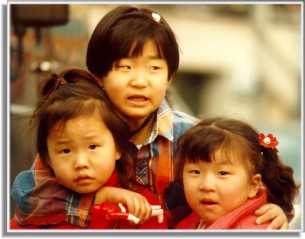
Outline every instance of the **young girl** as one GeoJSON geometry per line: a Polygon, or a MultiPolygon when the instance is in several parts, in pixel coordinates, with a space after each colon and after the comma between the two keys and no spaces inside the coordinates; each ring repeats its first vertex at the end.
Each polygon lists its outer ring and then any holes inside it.
{"type": "MultiPolygon", "coordinates": [[[[103,88],[116,109],[127,117],[129,127],[132,132],[131,143],[132,150],[136,159],[134,166],[137,182],[149,188],[158,198],[167,215],[169,227],[173,228],[183,215],[187,213],[182,204],[173,205],[168,198],[171,193],[164,194],[165,190],[173,179],[174,171],[173,164],[174,160],[173,155],[178,137],[186,130],[198,122],[196,118],[180,112],[173,111],[165,99],[166,91],[179,65],[179,48],[173,31],[164,19],[156,12],[148,9],[129,6],[121,6],[111,11],[103,17],[97,25],[88,44],[87,55],[87,66],[90,72],[94,74],[97,81],[103,88]]],[[[96,193],[95,202],[111,201],[122,202],[128,206],[132,213],[144,221],[149,217],[143,215],[140,208],[132,208],[132,199],[127,194],[110,187],[104,187],[96,193]]],[[[89,223],[88,213],[84,213],[80,200],[80,196],[67,191],[66,198],[72,198],[68,202],[69,206],[64,210],[60,205],[55,208],[58,214],[69,215],[68,221],[79,226],[79,221],[86,221],[85,226],[89,223]]],[[[286,228],[288,224],[286,216],[278,206],[271,204],[260,209],[261,222],[274,219],[271,228],[286,228]]],[[[32,208],[23,211],[19,220],[26,224],[34,214],[45,215],[40,205],[30,203],[32,208]]],[[[27,204],[31,195],[31,190],[25,195],[15,195],[19,204],[27,204]]],[[[137,187],[130,183],[129,189],[137,191],[137,187]]],[[[33,188],[41,191],[40,184],[34,184],[33,188]]],[[[87,201],[86,208],[89,208],[92,202],[87,201]]]]}
{"type": "MultiPolygon", "coordinates": [[[[35,195],[35,189],[32,193],[31,202],[36,203],[41,203],[45,213],[52,212],[56,197],[60,197],[69,189],[78,194],[86,195],[83,197],[89,199],[102,187],[107,186],[118,188],[122,186],[127,188],[133,177],[132,159],[129,153],[128,142],[130,135],[127,123],[123,116],[114,109],[104,92],[96,82],[91,74],[83,70],[77,69],[70,69],[63,72],[58,76],[54,75],[46,81],[42,89],[42,94],[32,118],[37,123],[37,149],[42,165],[38,163],[30,174],[34,174],[40,184],[48,190],[42,192],[47,201],[41,201],[35,195]]],[[[91,223],[88,229],[102,229],[121,228],[137,229],[156,228],[163,229],[167,228],[167,222],[159,223],[156,217],[151,218],[141,225],[131,224],[125,220],[130,219],[136,219],[132,215],[128,215],[127,211],[122,213],[119,209],[121,205],[104,204],[94,206],[91,212],[91,223]],[[123,220],[108,221],[106,217],[118,219],[123,220]]],[[[146,196],[147,200],[140,194],[126,190],[128,197],[132,198],[135,208],[139,204],[150,218],[152,209],[150,203],[158,205],[158,200],[147,190],[142,189],[142,194],[146,196]]],[[[53,215],[42,220],[43,228],[58,229],[80,229],[81,227],[72,225],[66,222],[66,217],[62,222],[53,224],[53,215]]],[[[12,219],[11,228],[27,229],[41,227],[36,225],[20,226],[12,219]]],[[[15,186],[11,194],[15,194],[14,190],[24,191],[28,185],[24,183],[15,186]]],[[[66,202],[61,202],[63,208],[66,202]]],[[[25,173],[23,176],[30,176],[25,173]]]]}
{"type": "Polygon", "coordinates": [[[178,169],[178,177],[183,185],[186,199],[193,212],[178,224],[177,229],[267,229],[269,222],[259,225],[255,224],[256,217],[254,211],[267,203],[268,196],[286,211],[293,211],[293,199],[298,191],[298,187],[293,178],[293,169],[281,161],[278,156],[276,147],[278,143],[277,139],[271,135],[260,134],[248,124],[240,120],[221,118],[212,118],[202,121],[182,135],[178,140],[177,155],[180,159],[178,169]]]}

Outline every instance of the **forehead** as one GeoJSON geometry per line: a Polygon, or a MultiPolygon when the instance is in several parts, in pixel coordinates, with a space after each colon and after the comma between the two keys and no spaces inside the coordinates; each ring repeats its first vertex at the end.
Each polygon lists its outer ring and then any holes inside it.
{"type": "Polygon", "coordinates": [[[235,165],[240,164],[243,162],[242,158],[243,158],[241,150],[234,148],[219,148],[214,152],[210,154],[209,159],[212,163],[213,162],[224,164],[230,164],[235,165]]]}
{"type": "Polygon", "coordinates": [[[67,119],[61,119],[56,122],[51,128],[51,132],[58,133],[62,133],[65,131],[73,129],[77,132],[77,130],[82,130],[89,129],[93,127],[96,127],[100,125],[104,125],[102,118],[98,110],[95,109],[93,113],[89,114],[80,114],[67,119]]]}

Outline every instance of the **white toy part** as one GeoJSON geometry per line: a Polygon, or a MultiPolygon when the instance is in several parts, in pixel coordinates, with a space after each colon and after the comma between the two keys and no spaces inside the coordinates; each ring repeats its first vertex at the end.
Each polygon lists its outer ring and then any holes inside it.
{"type": "MultiPolygon", "coordinates": [[[[156,216],[158,217],[158,223],[162,223],[164,219],[163,213],[164,215],[164,210],[162,209],[160,205],[152,205],[151,208],[152,208],[152,212],[151,217],[156,216]]],[[[135,222],[133,223],[138,224],[139,222],[139,218],[135,217],[133,214],[129,213],[128,212],[128,216],[127,220],[130,221],[135,222]]],[[[127,212],[127,210],[123,204],[121,203],[118,204],[121,209],[122,212],[127,212]]]]}
{"type": "Polygon", "coordinates": [[[151,206],[152,208],[152,212],[151,216],[157,216],[158,218],[158,223],[162,223],[164,218],[163,213],[164,215],[164,210],[162,209],[160,205],[155,205],[151,206]]]}

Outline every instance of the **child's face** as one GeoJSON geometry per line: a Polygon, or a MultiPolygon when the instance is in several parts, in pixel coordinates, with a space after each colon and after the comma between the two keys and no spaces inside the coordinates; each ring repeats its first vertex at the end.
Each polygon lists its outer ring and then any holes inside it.
{"type": "Polygon", "coordinates": [[[81,116],[68,120],[62,129],[63,123],[59,122],[52,128],[47,139],[47,144],[49,153],[49,157],[50,164],[54,171],[56,176],[61,184],[79,193],[89,193],[95,191],[105,184],[112,174],[115,168],[115,161],[120,158],[120,153],[117,149],[111,133],[102,120],[99,114],[96,112],[91,116],[81,116]]]}
{"type": "Polygon", "coordinates": [[[112,70],[108,74],[102,81],[102,85],[113,103],[116,107],[119,110],[132,120],[137,120],[141,121],[158,108],[165,96],[166,91],[170,83],[168,79],[168,66],[166,60],[158,58],[158,52],[154,41],[150,40],[144,45],[142,55],[136,57],[124,58],[114,63],[112,70]]]}
{"type": "Polygon", "coordinates": [[[213,162],[206,162],[200,161],[197,163],[186,162],[183,171],[183,181],[186,198],[189,205],[205,223],[209,224],[242,205],[247,199],[255,196],[260,186],[260,175],[250,176],[244,165],[231,154],[231,160],[233,164],[227,161],[224,154],[221,154],[221,150],[217,150],[213,162]]]}

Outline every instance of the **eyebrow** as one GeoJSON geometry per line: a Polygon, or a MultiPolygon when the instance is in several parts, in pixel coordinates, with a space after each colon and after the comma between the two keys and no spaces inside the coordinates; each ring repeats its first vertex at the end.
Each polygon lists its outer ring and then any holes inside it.
{"type": "Polygon", "coordinates": [[[149,56],[149,59],[156,60],[163,60],[165,59],[160,56],[149,56]]]}
{"type": "Polygon", "coordinates": [[[92,139],[99,138],[103,138],[103,135],[94,133],[92,134],[90,134],[86,136],[83,136],[83,139],[92,139]]]}
{"type": "Polygon", "coordinates": [[[233,165],[233,164],[232,160],[227,159],[223,160],[225,159],[217,160],[217,161],[213,159],[211,162],[214,162],[221,165],[233,165]]]}
{"type": "MultiPolygon", "coordinates": [[[[100,135],[99,135],[95,133],[91,133],[93,134],[89,134],[81,137],[84,139],[88,139],[101,138],[104,136],[100,135]]],[[[57,139],[55,144],[58,145],[62,144],[66,144],[74,140],[66,139],[59,139],[58,141],[57,139]]]]}
{"type": "MultiPolygon", "coordinates": [[[[159,60],[163,60],[166,58],[162,58],[162,56],[158,54],[154,55],[148,55],[147,59],[148,57],[148,59],[159,60]]],[[[136,56],[128,55],[130,56],[123,57],[120,59],[117,60],[119,61],[123,59],[134,59],[139,57],[140,56],[136,56]]]]}
{"type": "Polygon", "coordinates": [[[71,140],[65,139],[59,139],[61,140],[56,140],[56,143],[54,145],[58,146],[68,144],[70,141],[71,143],[71,140]]]}

